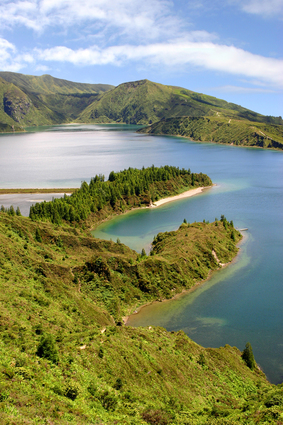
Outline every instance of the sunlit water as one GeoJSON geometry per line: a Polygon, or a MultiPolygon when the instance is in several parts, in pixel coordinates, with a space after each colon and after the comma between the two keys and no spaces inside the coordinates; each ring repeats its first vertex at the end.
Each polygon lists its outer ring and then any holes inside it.
{"type": "Polygon", "coordinates": [[[107,177],[110,171],[133,167],[168,165],[191,168],[192,172],[203,172],[208,174],[217,185],[199,195],[164,205],[158,208],[141,210],[126,214],[103,224],[95,232],[95,236],[114,240],[119,239],[139,252],[143,247],[149,250],[152,238],[159,232],[178,228],[185,217],[189,222],[207,220],[212,221],[223,214],[239,228],[247,227],[246,238],[242,244],[240,254],[234,264],[214,274],[210,280],[189,294],[183,295],[172,301],[157,303],[142,309],[140,313],[131,317],[130,325],[159,325],[171,330],[183,329],[192,339],[204,346],[218,347],[227,343],[243,349],[247,341],[251,342],[256,359],[272,382],[283,382],[283,269],[282,252],[283,224],[283,152],[194,142],[172,137],[156,137],[136,134],[127,126],[89,126],[59,126],[45,129],[41,132],[0,136],[0,187],[79,187],[83,180],[89,181],[94,174],[103,173],[107,177]]]}

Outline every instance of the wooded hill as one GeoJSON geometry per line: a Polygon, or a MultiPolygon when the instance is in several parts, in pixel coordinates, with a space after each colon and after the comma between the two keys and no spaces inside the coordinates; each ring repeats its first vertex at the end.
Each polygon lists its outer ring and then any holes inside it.
{"type": "Polygon", "coordinates": [[[165,118],[189,116],[195,117],[224,115],[237,119],[246,119],[251,121],[282,125],[283,121],[281,117],[264,116],[240,106],[217,98],[178,87],[168,86],[145,80],[120,84],[118,87],[100,84],[81,84],[55,78],[49,75],[39,77],[7,72],[0,72],[0,131],[22,130],[26,127],[33,126],[58,124],[72,122],[103,123],[151,124],[165,118]]]}
{"type": "Polygon", "coordinates": [[[209,142],[222,143],[240,146],[254,146],[266,148],[270,148],[283,149],[283,126],[266,124],[266,123],[251,122],[247,120],[241,120],[218,115],[217,117],[192,117],[170,118],[164,119],[145,128],[140,129],[139,132],[151,134],[161,134],[181,136],[191,138],[192,140],[209,142]]]}
{"type": "Polygon", "coordinates": [[[0,421],[2,425],[15,424],[19,425],[42,424],[67,425],[71,424],[184,424],[234,424],[281,423],[283,401],[282,386],[271,385],[257,366],[248,362],[238,349],[227,345],[218,349],[204,348],[196,344],[181,331],[170,333],[159,327],[134,328],[122,326],[122,316],[151,300],[168,298],[208,276],[209,271],[219,268],[219,262],[225,263],[235,256],[240,235],[224,217],[212,223],[183,223],[177,231],[158,234],[153,243],[152,256],[138,254],[119,242],[105,241],[93,238],[83,226],[42,222],[0,211],[0,286],[1,290],[0,331],[0,421]]]}

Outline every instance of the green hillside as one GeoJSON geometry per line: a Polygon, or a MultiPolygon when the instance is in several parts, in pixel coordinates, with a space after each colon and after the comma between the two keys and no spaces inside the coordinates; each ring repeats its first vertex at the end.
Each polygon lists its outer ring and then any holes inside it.
{"type": "Polygon", "coordinates": [[[99,93],[104,92],[113,88],[113,86],[104,84],[94,84],[78,83],[56,78],[49,75],[35,76],[21,74],[17,73],[7,72],[0,72],[0,77],[7,81],[12,83],[24,91],[28,91],[35,94],[67,94],[87,94],[99,93]]]}
{"type": "Polygon", "coordinates": [[[282,117],[264,116],[235,104],[210,96],[194,92],[183,88],[163,85],[144,80],[122,84],[117,87],[103,84],[83,84],[55,78],[49,75],[34,76],[8,72],[0,72],[0,100],[1,104],[0,113],[0,131],[7,131],[23,129],[30,126],[48,125],[71,122],[102,123],[114,122],[132,124],[151,124],[166,118],[180,117],[184,116],[199,117],[208,116],[215,117],[220,115],[226,117],[279,125],[283,124],[282,117]]]}
{"type": "Polygon", "coordinates": [[[1,128],[8,124],[13,130],[22,130],[26,126],[48,125],[61,122],[62,118],[62,114],[57,114],[49,108],[34,95],[30,93],[26,93],[18,87],[12,83],[9,83],[0,77],[0,124],[1,128]]]}
{"type": "Polygon", "coordinates": [[[139,130],[140,132],[152,134],[159,134],[174,135],[188,137],[196,141],[202,141],[220,143],[243,146],[255,146],[259,147],[283,149],[283,127],[279,125],[275,125],[231,118],[220,116],[215,117],[188,117],[170,118],[164,119],[146,128],[139,130]]]}
{"type": "Polygon", "coordinates": [[[2,131],[13,130],[12,125],[16,130],[31,126],[48,125],[56,124],[73,121],[88,105],[94,101],[98,94],[112,88],[113,86],[98,84],[89,84],[75,83],[65,80],[61,80],[48,75],[38,76],[32,76],[8,72],[0,72],[0,82],[1,86],[0,93],[1,110],[0,115],[0,127],[2,131]]]}
{"type": "Polygon", "coordinates": [[[149,124],[154,123],[164,118],[186,116],[192,116],[196,117],[207,116],[216,116],[220,113],[235,117],[261,122],[270,122],[278,124],[283,124],[282,118],[269,117],[261,115],[235,104],[210,96],[193,92],[182,88],[163,85],[144,80],[122,84],[108,92],[98,96],[96,100],[82,112],[78,119],[79,122],[121,122],[129,124],[149,124]]]}
{"type": "Polygon", "coordinates": [[[61,424],[184,424],[236,424],[281,423],[283,402],[282,387],[271,385],[257,366],[249,368],[238,349],[227,345],[218,349],[204,348],[196,344],[181,331],[169,333],[164,329],[155,327],[135,328],[122,326],[121,317],[141,304],[154,299],[167,298],[206,277],[209,270],[219,268],[212,249],[222,263],[230,261],[237,252],[236,243],[241,236],[225,218],[210,224],[202,223],[182,224],[177,231],[157,235],[153,244],[153,256],[140,255],[120,243],[95,239],[81,227],[44,223],[15,215],[10,211],[0,213],[1,312],[0,369],[0,424],[61,424]]]}

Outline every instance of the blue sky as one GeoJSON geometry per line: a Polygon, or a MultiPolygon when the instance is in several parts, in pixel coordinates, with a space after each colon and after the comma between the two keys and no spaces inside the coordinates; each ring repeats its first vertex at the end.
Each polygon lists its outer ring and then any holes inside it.
{"type": "Polygon", "coordinates": [[[145,79],[165,84],[179,86],[198,92],[212,95],[241,105],[263,114],[276,116],[283,115],[283,59],[282,50],[283,0],[136,0],[0,0],[0,70],[35,75],[50,74],[55,77],[79,82],[112,84],[117,85],[124,82],[145,79]]]}

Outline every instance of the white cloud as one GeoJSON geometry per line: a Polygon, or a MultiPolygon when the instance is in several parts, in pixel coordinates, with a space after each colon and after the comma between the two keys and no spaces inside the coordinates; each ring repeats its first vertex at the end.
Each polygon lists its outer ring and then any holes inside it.
{"type": "Polygon", "coordinates": [[[283,0],[234,0],[232,1],[238,3],[241,9],[245,12],[252,14],[260,15],[265,18],[274,17],[283,17],[283,0]]]}
{"type": "Polygon", "coordinates": [[[11,43],[5,39],[0,38],[0,70],[12,71],[16,72],[20,70],[28,64],[34,62],[34,58],[33,54],[28,53],[18,54],[15,46],[11,43]]]}
{"type": "Polygon", "coordinates": [[[132,38],[141,37],[144,39],[156,39],[163,36],[176,36],[176,32],[179,32],[182,24],[172,12],[173,2],[165,0],[127,0],[82,0],[78,1],[72,0],[17,0],[13,2],[9,0],[2,0],[0,7],[0,22],[3,27],[13,27],[18,25],[22,25],[40,32],[44,31],[49,27],[60,29],[65,28],[72,28],[76,26],[84,25],[84,32],[88,31],[95,34],[100,33],[106,33],[116,31],[115,37],[123,35],[132,38]]]}
{"type": "Polygon", "coordinates": [[[142,61],[147,61],[148,65],[158,65],[173,69],[174,67],[185,66],[193,66],[202,68],[246,77],[277,86],[283,86],[283,60],[265,57],[251,53],[235,47],[212,43],[211,41],[199,42],[185,40],[185,41],[178,40],[170,43],[159,43],[135,46],[131,45],[114,46],[102,49],[97,46],[85,49],[72,50],[63,46],[54,48],[36,51],[38,59],[46,61],[70,62],[76,65],[125,65],[129,61],[135,62],[142,61]]]}
{"type": "Polygon", "coordinates": [[[246,94],[253,93],[278,93],[278,91],[270,89],[261,88],[257,87],[245,87],[230,85],[227,85],[223,86],[210,88],[211,91],[223,92],[228,93],[228,92],[237,93],[248,93],[246,94]]]}

